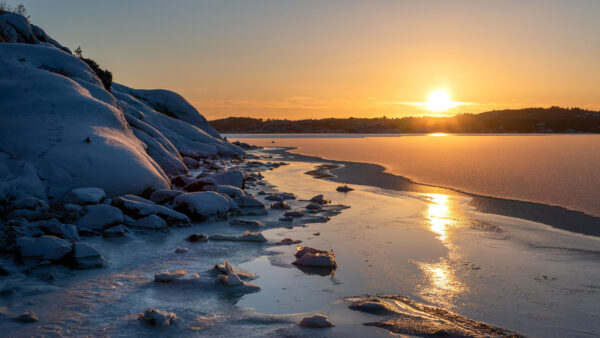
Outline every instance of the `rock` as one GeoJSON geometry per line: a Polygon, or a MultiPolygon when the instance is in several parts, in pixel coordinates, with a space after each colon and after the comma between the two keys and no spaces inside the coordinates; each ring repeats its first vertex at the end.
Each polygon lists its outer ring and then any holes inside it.
{"type": "Polygon", "coordinates": [[[122,238],[130,236],[132,233],[128,228],[121,224],[105,229],[103,233],[103,237],[108,238],[122,238]]]}
{"type": "Polygon", "coordinates": [[[156,230],[166,232],[168,231],[168,226],[166,221],[156,215],[150,215],[135,221],[133,225],[137,228],[148,230],[156,230]]]}
{"type": "Polygon", "coordinates": [[[234,270],[229,263],[225,259],[224,265],[218,266],[220,265],[215,266],[216,270],[222,273],[217,276],[217,281],[221,284],[234,287],[238,287],[239,291],[246,292],[255,292],[260,290],[260,287],[254,284],[247,282],[243,281],[239,273],[234,270]]]}
{"type": "Polygon", "coordinates": [[[315,315],[303,318],[300,322],[296,324],[303,327],[316,328],[323,328],[336,326],[324,315],[320,314],[315,315]]]}
{"type": "Polygon", "coordinates": [[[230,170],[221,172],[204,177],[202,179],[215,185],[228,185],[242,189],[244,189],[244,173],[239,170],[230,170]]]}
{"type": "Polygon", "coordinates": [[[124,220],[122,211],[117,208],[107,205],[100,204],[96,205],[89,205],[84,208],[86,214],[75,223],[79,229],[83,228],[97,231],[101,231],[106,228],[118,224],[122,224],[124,220]]]}
{"type": "MultiPolygon", "coordinates": [[[[196,180],[195,177],[188,175],[179,175],[175,177],[171,180],[171,182],[172,184],[179,187],[183,187],[195,181],[196,180]]],[[[162,189],[160,190],[164,190],[166,189],[162,189]]]]}
{"type": "Polygon", "coordinates": [[[193,193],[188,193],[180,195],[174,198],[172,202],[176,210],[185,213],[193,219],[204,220],[212,215],[217,215],[226,214],[230,209],[230,204],[228,199],[224,196],[215,192],[195,192],[193,193]]]}
{"type": "Polygon", "coordinates": [[[39,212],[47,211],[49,208],[48,204],[44,201],[38,198],[30,196],[22,197],[10,203],[10,209],[22,209],[31,210],[39,212]]]}
{"type": "Polygon", "coordinates": [[[82,205],[99,204],[107,197],[103,189],[95,187],[85,187],[83,188],[77,188],[70,191],[65,197],[65,202],[77,205],[82,205]]]}
{"type": "Polygon", "coordinates": [[[42,212],[26,209],[15,209],[17,210],[13,210],[5,217],[9,220],[13,220],[21,218],[28,220],[33,220],[37,219],[42,218],[43,214],[42,212]]]}
{"type": "Polygon", "coordinates": [[[186,241],[194,243],[197,242],[204,242],[208,241],[208,236],[204,234],[194,233],[196,234],[189,235],[186,239],[186,241]]]}
{"type": "Polygon", "coordinates": [[[258,192],[257,195],[266,195],[266,192],[262,190],[258,192]]]}
{"type": "Polygon", "coordinates": [[[227,185],[209,185],[204,187],[204,191],[215,191],[223,194],[228,196],[232,198],[236,198],[244,196],[244,192],[240,189],[233,186],[227,185]]]}
{"type": "Polygon", "coordinates": [[[334,268],[338,267],[335,261],[335,256],[333,250],[328,252],[308,247],[298,247],[297,251],[295,254],[296,260],[292,264],[303,266],[311,267],[334,268]]]}
{"type": "Polygon", "coordinates": [[[208,237],[209,240],[220,241],[237,241],[260,242],[267,242],[266,238],[259,232],[251,232],[247,231],[240,235],[239,236],[233,235],[216,234],[208,237]]]}
{"type": "Polygon", "coordinates": [[[58,238],[59,237],[45,235],[37,238],[23,237],[17,239],[17,246],[20,247],[20,255],[24,258],[31,258],[56,261],[62,258],[72,251],[72,244],[66,240],[58,238]]]}
{"type": "Polygon", "coordinates": [[[97,249],[90,245],[86,243],[81,242],[77,242],[73,244],[73,251],[74,267],[78,269],[88,269],[101,267],[104,263],[104,259],[97,249]]]}
{"type": "Polygon", "coordinates": [[[4,268],[5,267],[0,266],[0,276],[8,276],[10,274],[9,271],[4,268]]]}
{"type": "Polygon", "coordinates": [[[279,202],[275,202],[271,203],[270,208],[273,209],[291,209],[290,205],[286,202],[285,201],[281,201],[279,202]]]}
{"type": "Polygon", "coordinates": [[[179,254],[183,254],[188,252],[190,250],[187,248],[183,247],[179,247],[175,249],[175,253],[179,254]]]}
{"type": "Polygon", "coordinates": [[[302,242],[301,240],[294,240],[290,238],[285,238],[278,242],[273,245],[289,245],[298,244],[302,242]]]}
{"type": "Polygon", "coordinates": [[[350,309],[380,315],[388,315],[398,313],[394,309],[393,305],[385,301],[378,298],[369,298],[365,299],[362,299],[355,302],[349,306],[350,309]]]}
{"type": "Polygon", "coordinates": [[[78,216],[81,214],[84,209],[83,206],[80,205],[67,203],[63,205],[63,209],[64,211],[75,215],[78,216]]]}
{"type": "Polygon", "coordinates": [[[306,207],[306,209],[311,210],[319,210],[323,209],[323,208],[320,203],[310,202],[306,207]]]}
{"type": "Polygon", "coordinates": [[[293,217],[289,216],[285,216],[283,217],[282,217],[278,219],[280,221],[287,222],[291,222],[295,219],[293,217]]]}
{"type": "Polygon", "coordinates": [[[13,319],[15,322],[24,323],[31,323],[38,322],[39,320],[39,318],[32,312],[26,312],[13,319]]]}
{"type": "Polygon", "coordinates": [[[330,203],[330,201],[326,199],[325,199],[323,195],[319,195],[312,197],[310,201],[316,203],[320,204],[321,205],[325,204],[330,203]]]}
{"type": "Polygon", "coordinates": [[[83,228],[78,230],[78,232],[80,236],[87,237],[93,237],[102,235],[103,234],[99,232],[94,230],[83,228]]]}
{"type": "Polygon", "coordinates": [[[312,234],[315,236],[320,236],[320,232],[316,232],[312,234]]]}
{"type": "Polygon", "coordinates": [[[196,160],[192,158],[185,156],[182,158],[184,163],[187,167],[192,169],[194,168],[198,168],[199,166],[199,162],[196,160]]]}
{"type": "Polygon", "coordinates": [[[257,227],[263,227],[264,225],[263,223],[257,220],[236,219],[231,219],[229,223],[232,225],[246,226],[257,227]]]}
{"type": "Polygon", "coordinates": [[[164,204],[170,202],[177,196],[182,194],[183,192],[175,190],[161,189],[155,191],[151,194],[149,199],[153,202],[159,204],[164,204]]]}
{"type": "Polygon", "coordinates": [[[139,314],[138,318],[142,323],[157,327],[168,326],[175,324],[177,318],[175,314],[171,312],[167,312],[156,309],[150,308],[144,312],[139,314]]]}
{"type": "Polygon", "coordinates": [[[127,215],[136,219],[142,217],[148,216],[156,213],[156,204],[151,201],[142,198],[137,196],[131,195],[125,195],[114,198],[111,202],[111,205],[120,209],[127,215]]]}
{"type": "Polygon", "coordinates": [[[339,192],[349,192],[354,190],[354,189],[349,187],[346,185],[342,186],[340,186],[335,189],[339,192]]]}
{"type": "Polygon", "coordinates": [[[77,241],[79,238],[77,229],[74,225],[70,224],[62,224],[55,218],[48,220],[39,222],[39,227],[47,234],[48,234],[60,237],[69,241],[77,241]]]}
{"type": "Polygon", "coordinates": [[[264,204],[256,199],[250,196],[240,196],[242,197],[237,197],[233,199],[240,208],[265,208],[264,204]]]}
{"type": "Polygon", "coordinates": [[[285,213],[284,211],[284,216],[297,217],[302,217],[305,215],[302,212],[298,211],[286,211],[285,213]]]}

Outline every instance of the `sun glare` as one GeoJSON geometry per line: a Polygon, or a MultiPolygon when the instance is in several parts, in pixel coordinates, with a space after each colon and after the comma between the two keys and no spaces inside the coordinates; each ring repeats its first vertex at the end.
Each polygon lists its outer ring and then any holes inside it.
{"type": "Polygon", "coordinates": [[[446,91],[442,90],[437,90],[430,93],[426,105],[428,110],[438,112],[446,111],[456,106],[456,103],[452,101],[449,95],[446,91]]]}

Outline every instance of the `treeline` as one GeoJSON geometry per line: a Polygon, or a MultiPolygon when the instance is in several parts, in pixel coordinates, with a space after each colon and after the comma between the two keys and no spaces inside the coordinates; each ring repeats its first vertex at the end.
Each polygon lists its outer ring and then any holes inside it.
{"type": "Polygon", "coordinates": [[[436,132],[457,133],[573,133],[577,132],[600,133],[600,112],[574,108],[563,108],[554,106],[549,108],[530,108],[511,110],[498,110],[477,114],[461,114],[451,117],[434,117],[430,116],[418,117],[390,118],[335,118],[296,120],[260,119],[245,117],[233,117],[211,121],[210,124],[221,133],[432,133],[436,132]]]}

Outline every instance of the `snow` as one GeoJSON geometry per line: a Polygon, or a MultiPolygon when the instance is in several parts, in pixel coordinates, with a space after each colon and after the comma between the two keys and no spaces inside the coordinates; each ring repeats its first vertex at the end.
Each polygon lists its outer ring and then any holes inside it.
{"type": "Polygon", "coordinates": [[[87,213],[74,224],[79,228],[82,228],[94,230],[102,230],[113,225],[122,224],[124,221],[123,213],[118,209],[108,205],[101,204],[97,205],[90,205],[85,207],[84,210],[87,213]]]}
{"type": "Polygon", "coordinates": [[[335,326],[332,322],[328,320],[327,316],[320,314],[314,314],[316,315],[309,316],[302,319],[298,324],[300,326],[314,328],[322,328],[331,327],[335,326]]]}
{"type": "Polygon", "coordinates": [[[65,198],[65,202],[73,204],[81,205],[96,204],[101,203],[105,199],[106,195],[103,189],[95,187],[85,187],[81,188],[77,188],[72,190],[67,194],[65,198]]]}

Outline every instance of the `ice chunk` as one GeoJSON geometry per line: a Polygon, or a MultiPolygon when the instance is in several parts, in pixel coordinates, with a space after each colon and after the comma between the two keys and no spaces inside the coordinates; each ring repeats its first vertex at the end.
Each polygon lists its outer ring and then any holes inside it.
{"type": "Polygon", "coordinates": [[[171,312],[167,312],[156,309],[150,308],[144,312],[139,314],[138,319],[143,323],[157,327],[165,326],[169,326],[175,324],[177,318],[175,314],[171,312]]]}
{"type": "Polygon", "coordinates": [[[328,320],[327,316],[321,314],[317,314],[303,318],[298,324],[299,326],[313,328],[322,328],[331,327],[335,326],[332,322],[328,320]]]}
{"type": "Polygon", "coordinates": [[[237,241],[260,242],[265,242],[267,241],[263,234],[259,232],[252,232],[246,231],[241,235],[237,236],[235,235],[231,235],[217,234],[209,236],[209,240],[218,241],[237,241]]]}

